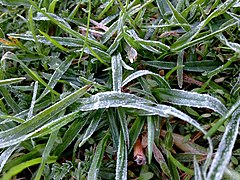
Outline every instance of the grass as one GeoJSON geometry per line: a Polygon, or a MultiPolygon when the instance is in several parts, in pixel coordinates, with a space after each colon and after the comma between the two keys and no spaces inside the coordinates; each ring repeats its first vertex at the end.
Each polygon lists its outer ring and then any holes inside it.
{"type": "Polygon", "coordinates": [[[156,179],[189,179],[204,180],[227,179],[240,179],[240,153],[238,136],[240,116],[240,67],[239,20],[240,2],[236,0],[219,1],[191,0],[107,1],[97,1],[19,0],[0,0],[0,51],[2,55],[0,63],[0,179],[6,180],[14,178],[38,179],[75,179],[79,180],[90,179],[137,179],[141,180],[156,179]]]}

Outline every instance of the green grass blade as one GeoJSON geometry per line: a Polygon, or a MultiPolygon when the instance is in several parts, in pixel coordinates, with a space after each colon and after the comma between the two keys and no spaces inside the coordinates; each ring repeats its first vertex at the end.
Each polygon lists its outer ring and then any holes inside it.
{"type": "Polygon", "coordinates": [[[29,6],[28,0],[0,0],[0,4],[7,6],[21,6],[22,5],[29,6]]]}
{"type": "Polygon", "coordinates": [[[213,127],[209,130],[206,136],[207,137],[211,137],[224,122],[229,118],[230,118],[230,117],[235,110],[240,106],[240,98],[239,96],[235,104],[233,104],[228,112],[217,121],[217,123],[215,123],[213,127]]]}
{"type": "MultiPolygon", "coordinates": [[[[39,8],[32,0],[28,0],[33,7],[35,8],[45,16],[50,19],[53,23],[59,26],[59,27],[73,36],[77,38],[79,38],[83,40],[85,40],[85,37],[77,32],[78,31],[75,31],[68,27],[64,24],[60,22],[54,18],[44,11],[39,8]]],[[[88,39],[87,42],[89,42],[100,48],[105,49],[106,49],[106,47],[100,43],[94,40],[90,39],[88,39]]]]}
{"type": "Polygon", "coordinates": [[[145,122],[143,118],[137,117],[133,124],[132,125],[129,131],[129,153],[130,153],[133,147],[141,132],[145,122]]]}
{"type": "Polygon", "coordinates": [[[232,115],[232,117],[226,128],[218,148],[215,156],[212,163],[211,164],[208,174],[207,179],[222,179],[223,174],[229,162],[232,155],[232,151],[237,137],[238,133],[240,118],[240,106],[238,106],[238,110],[237,108],[232,115]]]}
{"type": "Polygon", "coordinates": [[[91,164],[88,174],[88,179],[95,180],[99,179],[98,178],[98,173],[102,162],[103,156],[104,153],[106,148],[107,142],[110,136],[109,132],[107,132],[105,136],[103,138],[99,143],[96,148],[96,151],[91,164]]]}
{"type": "Polygon", "coordinates": [[[32,98],[31,105],[29,109],[27,120],[31,118],[32,118],[33,114],[33,110],[36,102],[36,99],[38,87],[38,82],[37,80],[34,84],[34,86],[32,98]]]}
{"type": "Polygon", "coordinates": [[[13,78],[9,79],[0,80],[0,86],[3,86],[12,84],[20,82],[26,79],[25,77],[21,77],[17,78],[13,78]]]}
{"type": "Polygon", "coordinates": [[[68,52],[68,49],[62,46],[59,42],[52,38],[46,33],[45,33],[40,30],[38,31],[49,41],[55,46],[61,50],[65,52],[68,52]]]}
{"type": "Polygon", "coordinates": [[[47,88],[48,88],[48,90],[52,92],[54,94],[58,96],[59,96],[59,93],[52,89],[38,74],[34,72],[26,66],[23,62],[18,59],[16,55],[10,52],[6,52],[8,53],[4,54],[3,59],[9,59],[17,62],[20,63],[26,73],[34,80],[38,81],[47,88]]]}
{"type": "Polygon", "coordinates": [[[43,172],[44,170],[45,164],[46,164],[51,152],[55,142],[57,138],[58,133],[59,131],[57,130],[52,133],[51,134],[49,138],[45,148],[43,152],[40,166],[34,179],[35,180],[40,180],[43,172]]]}
{"type": "MultiPolygon", "coordinates": [[[[20,164],[11,168],[8,172],[3,175],[2,179],[5,180],[11,180],[12,176],[16,175],[25,169],[34,165],[41,163],[42,158],[36,158],[20,164]]],[[[45,162],[49,164],[51,163],[54,163],[56,161],[56,157],[52,157],[50,156],[48,160],[45,162]]]]}
{"type": "Polygon", "coordinates": [[[117,150],[117,148],[119,141],[118,143],[119,139],[119,129],[117,120],[116,116],[117,117],[116,111],[112,108],[110,108],[106,110],[107,112],[107,116],[109,121],[110,127],[110,131],[112,136],[113,146],[114,149],[117,150]]]}
{"type": "Polygon", "coordinates": [[[17,113],[21,111],[21,108],[19,106],[14,100],[11,96],[8,90],[4,86],[0,86],[0,93],[4,98],[8,105],[12,108],[13,112],[17,113]]]}
{"type": "Polygon", "coordinates": [[[178,22],[180,24],[184,24],[186,25],[182,26],[183,29],[188,32],[189,31],[191,30],[190,25],[189,25],[187,20],[181,15],[182,14],[178,12],[169,0],[166,0],[166,1],[173,13],[173,15],[178,22]],[[186,26],[187,25],[189,26],[186,26]]]}
{"type": "Polygon", "coordinates": [[[34,28],[35,25],[33,19],[33,15],[32,6],[30,6],[29,11],[29,15],[28,20],[29,24],[29,28],[33,36],[34,40],[36,44],[37,50],[37,51],[40,55],[41,53],[40,45],[36,36],[35,27],[34,28]]]}
{"type": "Polygon", "coordinates": [[[38,127],[42,125],[46,122],[52,117],[63,110],[63,109],[67,107],[74,102],[83,95],[84,95],[89,88],[89,86],[86,86],[76,91],[53,105],[34,116],[32,118],[25,122],[9,130],[0,132],[0,148],[7,147],[11,145],[16,144],[23,141],[29,137],[25,135],[33,131],[38,127]]]}
{"type": "Polygon", "coordinates": [[[60,156],[63,151],[70,145],[77,136],[79,133],[83,128],[87,121],[88,120],[84,120],[82,117],[78,117],[68,128],[68,129],[65,133],[62,139],[62,143],[57,147],[56,148],[53,153],[54,155],[59,156],[60,156]]]}

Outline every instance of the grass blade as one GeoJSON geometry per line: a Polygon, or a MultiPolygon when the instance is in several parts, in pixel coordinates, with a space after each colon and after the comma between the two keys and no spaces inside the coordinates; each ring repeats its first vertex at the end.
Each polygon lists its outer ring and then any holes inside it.
{"type": "Polygon", "coordinates": [[[0,86],[3,86],[12,84],[20,82],[26,79],[25,77],[21,77],[17,78],[13,78],[9,79],[0,80],[0,86]]]}
{"type": "Polygon", "coordinates": [[[112,72],[113,86],[113,90],[116,91],[121,92],[122,76],[122,63],[121,65],[122,58],[120,52],[117,56],[113,56],[112,59],[112,72]]]}
{"type": "Polygon", "coordinates": [[[91,164],[88,174],[88,179],[95,180],[99,179],[98,178],[98,174],[102,161],[103,155],[105,151],[107,142],[110,136],[109,132],[107,132],[105,136],[103,138],[99,143],[96,148],[96,151],[91,164]]]}
{"type": "Polygon", "coordinates": [[[83,95],[84,95],[89,88],[89,86],[86,86],[82,88],[71,94],[55,104],[46,109],[34,116],[32,118],[25,122],[9,130],[0,132],[0,148],[7,147],[11,145],[16,144],[23,141],[29,137],[25,134],[27,134],[33,131],[38,127],[45,123],[46,122],[52,117],[74,102],[83,95]]]}
{"type": "Polygon", "coordinates": [[[239,106],[232,115],[232,117],[226,128],[218,148],[216,154],[214,158],[208,174],[207,179],[221,179],[226,168],[230,160],[232,153],[233,148],[238,134],[238,130],[240,121],[240,110],[239,106]]]}
{"type": "Polygon", "coordinates": [[[155,127],[154,123],[153,118],[152,116],[148,116],[147,119],[148,139],[148,164],[151,164],[152,157],[153,147],[154,141],[155,131],[155,127]]]}
{"type": "Polygon", "coordinates": [[[159,88],[154,90],[154,93],[158,99],[174,104],[188,106],[196,107],[200,108],[203,107],[211,109],[217,112],[222,115],[226,113],[227,111],[226,107],[217,99],[206,94],[200,94],[193,92],[187,92],[187,91],[171,89],[172,90],[167,89],[163,89],[159,88]]]}
{"type": "Polygon", "coordinates": [[[117,155],[116,172],[115,180],[127,180],[127,149],[122,132],[121,132],[119,137],[119,141],[117,155]]]}

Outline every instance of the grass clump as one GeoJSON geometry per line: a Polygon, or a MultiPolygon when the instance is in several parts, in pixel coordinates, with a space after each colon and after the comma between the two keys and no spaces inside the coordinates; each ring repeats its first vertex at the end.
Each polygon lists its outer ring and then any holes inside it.
{"type": "Polygon", "coordinates": [[[1,150],[0,161],[1,178],[5,180],[13,178],[40,179],[172,179],[239,179],[240,175],[238,142],[237,138],[240,116],[240,73],[239,62],[240,56],[239,33],[239,0],[218,1],[160,0],[138,1],[103,1],[11,0],[12,1],[0,0],[0,49],[1,53],[0,76],[0,146],[1,150]]]}

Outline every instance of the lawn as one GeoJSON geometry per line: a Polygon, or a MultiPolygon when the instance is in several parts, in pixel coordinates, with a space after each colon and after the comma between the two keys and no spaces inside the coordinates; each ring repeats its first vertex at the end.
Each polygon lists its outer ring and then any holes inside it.
{"type": "Polygon", "coordinates": [[[240,179],[240,142],[238,138],[240,117],[240,2],[236,0],[217,1],[195,0],[136,0],[132,1],[108,0],[0,0],[0,162],[0,180],[20,179],[47,180],[54,179],[87,180],[124,180],[128,179],[137,180],[161,179],[166,180],[201,180],[240,179]]]}

